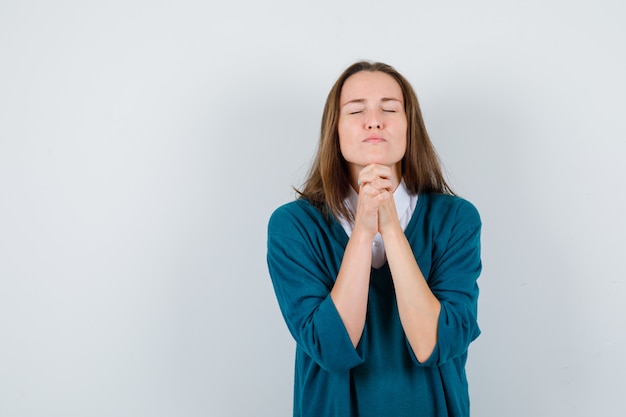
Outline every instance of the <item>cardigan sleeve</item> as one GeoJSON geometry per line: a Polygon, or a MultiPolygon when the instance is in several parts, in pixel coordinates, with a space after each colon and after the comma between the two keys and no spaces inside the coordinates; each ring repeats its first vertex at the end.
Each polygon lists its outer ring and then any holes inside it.
{"type": "Polygon", "coordinates": [[[480,335],[480,331],[477,320],[477,307],[479,291],[477,280],[482,269],[480,250],[481,219],[473,204],[461,199],[461,203],[443,220],[446,225],[434,239],[435,245],[431,268],[428,280],[429,287],[441,304],[441,310],[438,323],[438,339],[434,350],[430,357],[420,365],[427,366],[439,366],[456,357],[466,354],[470,343],[480,335]]]}
{"type": "Polygon", "coordinates": [[[336,277],[329,275],[328,270],[316,256],[311,242],[303,232],[300,219],[296,219],[288,210],[279,208],[271,217],[268,228],[267,258],[268,268],[280,309],[290,332],[300,348],[324,369],[330,372],[344,372],[362,363],[363,358],[352,344],[347,331],[331,298],[330,293],[336,277]]]}

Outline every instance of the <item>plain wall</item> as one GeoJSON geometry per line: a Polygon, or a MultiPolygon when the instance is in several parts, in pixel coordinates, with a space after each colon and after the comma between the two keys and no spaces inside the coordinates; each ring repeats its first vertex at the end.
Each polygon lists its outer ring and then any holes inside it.
{"type": "Polygon", "coordinates": [[[359,58],[392,63],[416,88],[429,132],[456,192],[476,204],[484,222],[480,309],[481,337],[471,346],[468,367],[473,415],[483,417],[622,416],[626,407],[624,373],[626,369],[626,287],[622,265],[626,247],[625,153],[626,149],[626,3],[620,0],[462,1],[229,1],[2,1],[0,5],[0,417],[37,416],[286,416],[291,414],[294,345],[278,309],[265,264],[266,223],[273,209],[295,197],[291,186],[301,183],[317,144],[322,107],[329,88],[344,68],[359,58]]]}

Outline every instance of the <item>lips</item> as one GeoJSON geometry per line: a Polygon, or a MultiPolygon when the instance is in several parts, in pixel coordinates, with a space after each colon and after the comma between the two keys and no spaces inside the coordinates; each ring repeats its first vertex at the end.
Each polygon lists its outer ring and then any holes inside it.
{"type": "Polygon", "coordinates": [[[369,136],[362,142],[369,143],[373,143],[373,144],[377,143],[381,143],[386,141],[383,137],[377,136],[369,136]]]}

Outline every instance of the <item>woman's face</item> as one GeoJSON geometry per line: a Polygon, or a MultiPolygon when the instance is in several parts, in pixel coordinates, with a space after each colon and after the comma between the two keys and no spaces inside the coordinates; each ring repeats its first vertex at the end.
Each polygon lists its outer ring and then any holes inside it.
{"type": "Polygon", "coordinates": [[[407,120],[404,108],[404,100],[401,88],[394,78],[384,72],[375,72],[361,71],[351,76],[345,81],[340,96],[340,110],[338,125],[338,132],[341,152],[344,158],[349,163],[352,179],[357,178],[361,169],[370,164],[381,164],[391,167],[393,173],[400,174],[400,162],[405,154],[407,143],[407,120]]]}

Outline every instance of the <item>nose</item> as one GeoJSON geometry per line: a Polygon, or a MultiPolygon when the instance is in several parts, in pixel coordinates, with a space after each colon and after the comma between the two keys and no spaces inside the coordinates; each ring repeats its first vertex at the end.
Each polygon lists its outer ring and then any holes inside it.
{"type": "Polygon", "coordinates": [[[380,129],[382,128],[382,124],[379,118],[375,117],[372,117],[368,119],[366,123],[366,128],[369,130],[376,129],[380,129]]]}

